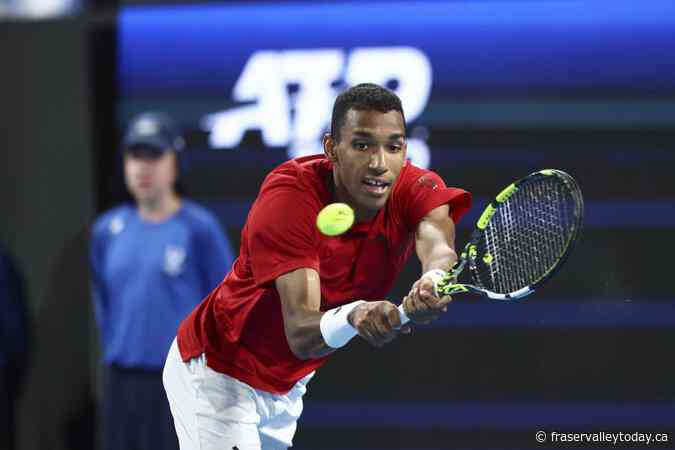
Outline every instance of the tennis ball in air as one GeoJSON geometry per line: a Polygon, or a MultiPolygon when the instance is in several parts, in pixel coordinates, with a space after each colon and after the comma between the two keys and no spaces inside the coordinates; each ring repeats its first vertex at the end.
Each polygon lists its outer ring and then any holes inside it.
{"type": "Polygon", "coordinates": [[[317,217],[316,224],[321,233],[328,236],[336,236],[346,232],[353,225],[355,217],[353,209],[348,205],[344,203],[333,203],[324,207],[319,213],[317,217]]]}

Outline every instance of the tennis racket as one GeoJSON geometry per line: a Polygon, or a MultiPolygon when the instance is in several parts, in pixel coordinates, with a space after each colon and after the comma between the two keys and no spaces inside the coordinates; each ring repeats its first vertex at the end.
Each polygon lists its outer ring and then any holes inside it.
{"type": "MultiPolygon", "coordinates": [[[[559,170],[548,169],[536,172],[513,183],[500,192],[482,213],[471,236],[453,269],[434,285],[438,296],[472,292],[495,300],[512,301],[523,298],[533,292],[560,269],[580,235],[583,222],[583,199],[579,186],[569,174],[559,170]],[[471,280],[466,283],[458,282],[460,276],[468,266],[471,280]]],[[[402,324],[410,321],[400,304],[399,309],[402,324]]]]}

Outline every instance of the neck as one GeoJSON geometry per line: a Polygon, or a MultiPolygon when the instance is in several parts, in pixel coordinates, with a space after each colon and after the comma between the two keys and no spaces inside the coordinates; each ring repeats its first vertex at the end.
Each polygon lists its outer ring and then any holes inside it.
{"type": "Polygon", "coordinates": [[[176,193],[171,192],[166,195],[155,199],[149,199],[137,202],[139,214],[143,220],[151,222],[160,222],[166,219],[175,213],[181,207],[181,200],[176,193]]]}

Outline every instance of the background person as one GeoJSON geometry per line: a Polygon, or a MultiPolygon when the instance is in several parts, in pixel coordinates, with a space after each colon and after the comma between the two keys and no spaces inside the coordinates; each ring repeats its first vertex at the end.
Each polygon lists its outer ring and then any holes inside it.
{"type": "Polygon", "coordinates": [[[183,150],[183,141],[168,116],[158,113],[146,113],[132,119],[122,145],[125,183],[136,204],[126,204],[106,212],[97,219],[92,232],[90,249],[96,316],[102,340],[105,383],[102,413],[104,450],[141,450],[178,448],[167,402],[161,383],[161,370],[168,350],[179,323],[202,298],[221,281],[233,261],[232,250],[215,217],[204,208],[178,194],[176,184],[179,174],[179,152],[183,150]]]}

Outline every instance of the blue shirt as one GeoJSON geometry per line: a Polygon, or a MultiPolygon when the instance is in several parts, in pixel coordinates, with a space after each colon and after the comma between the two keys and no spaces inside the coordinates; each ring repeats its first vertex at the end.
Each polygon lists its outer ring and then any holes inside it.
{"type": "Polygon", "coordinates": [[[143,221],[134,205],[124,205],[111,210],[99,217],[93,227],[90,248],[95,310],[102,341],[104,362],[130,368],[161,369],[179,324],[202,299],[218,285],[232,265],[233,255],[230,245],[214,216],[204,208],[188,200],[183,200],[181,207],[174,215],[159,224],[143,221]]]}

